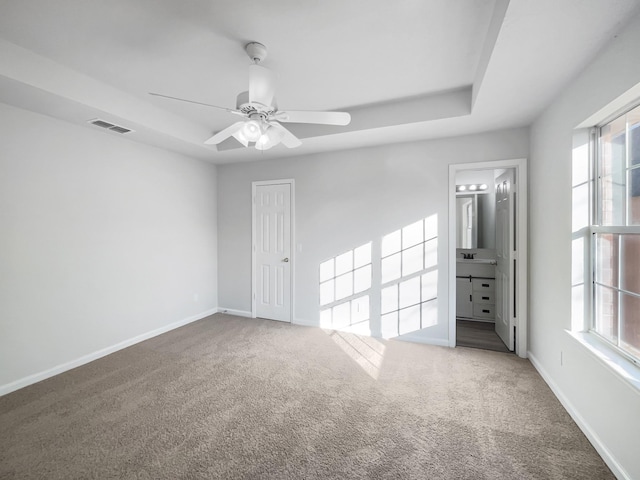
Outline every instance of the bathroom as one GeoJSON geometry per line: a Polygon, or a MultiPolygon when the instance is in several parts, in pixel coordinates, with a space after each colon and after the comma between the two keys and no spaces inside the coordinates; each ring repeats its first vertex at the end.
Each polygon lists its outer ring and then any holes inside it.
{"type": "Polygon", "coordinates": [[[513,351],[509,344],[511,332],[507,330],[501,331],[502,321],[509,311],[509,291],[513,274],[510,263],[513,238],[515,192],[514,169],[461,170],[456,176],[456,345],[505,352],[513,351]]]}

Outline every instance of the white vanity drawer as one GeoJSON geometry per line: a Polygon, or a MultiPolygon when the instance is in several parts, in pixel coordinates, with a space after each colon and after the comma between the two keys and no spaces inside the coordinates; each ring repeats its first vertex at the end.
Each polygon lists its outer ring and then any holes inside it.
{"type": "Polygon", "coordinates": [[[489,318],[493,319],[495,315],[494,308],[495,308],[493,304],[486,305],[482,304],[478,304],[474,302],[473,311],[474,317],[481,318],[489,318]]]}
{"type": "Polygon", "coordinates": [[[484,304],[488,304],[492,305],[495,304],[495,295],[493,291],[474,291],[472,295],[473,295],[473,303],[484,304]]]}
{"type": "Polygon", "coordinates": [[[495,286],[495,279],[484,279],[474,278],[472,280],[473,288],[474,292],[494,292],[495,286]]]}

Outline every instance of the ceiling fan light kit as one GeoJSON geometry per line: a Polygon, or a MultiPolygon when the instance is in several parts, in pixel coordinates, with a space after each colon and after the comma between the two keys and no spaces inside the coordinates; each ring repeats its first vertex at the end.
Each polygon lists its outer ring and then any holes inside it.
{"type": "Polygon", "coordinates": [[[228,112],[246,118],[216,133],[203,143],[216,145],[231,137],[235,138],[238,142],[247,148],[252,143],[257,150],[267,150],[281,143],[288,148],[294,148],[301,145],[301,141],[278,122],[336,125],[349,125],[351,118],[348,112],[298,111],[279,111],[276,104],[274,74],[268,69],[258,64],[266,58],[267,52],[266,48],[263,44],[256,42],[250,42],[245,47],[246,53],[254,63],[249,66],[249,90],[241,92],[236,98],[236,110],[190,100],[150,92],[151,95],[222,109],[228,112]]]}
{"type": "Polygon", "coordinates": [[[242,135],[250,142],[257,142],[266,131],[265,127],[261,121],[251,119],[245,122],[241,130],[242,135]]]}

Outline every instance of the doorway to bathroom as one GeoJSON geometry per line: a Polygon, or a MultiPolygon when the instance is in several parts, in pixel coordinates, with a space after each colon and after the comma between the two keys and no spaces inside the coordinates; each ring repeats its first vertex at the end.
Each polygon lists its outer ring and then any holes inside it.
{"type": "Polygon", "coordinates": [[[449,228],[449,290],[450,294],[449,309],[450,346],[464,346],[515,353],[526,358],[526,299],[526,159],[450,165],[449,228]]]}

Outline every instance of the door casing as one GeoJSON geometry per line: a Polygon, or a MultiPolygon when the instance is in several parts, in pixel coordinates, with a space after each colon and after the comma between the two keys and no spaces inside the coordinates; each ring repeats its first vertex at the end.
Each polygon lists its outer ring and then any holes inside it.
{"type": "Polygon", "coordinates": [[[518,246],[518,269],[516,277],[516,295],[517,317],[515,322],[516,332],[515,353],[522,358],[527,358],[528,341],[527,337],[528,315],[528,247],[527,243],[528,207],[527,159],[502,160],[472,163],[450,164],[449,169],[449,222],[448,289],[449,293],[448,306],[449,330],[449,347],[455,347],[456,343],[456,174],[462,170],[506,169],[511,168],[515,169],[515,180],[518,188],[516,241],[518,246]]]}
{"type": "Polygon", "coordinates": [[[252,207],[252,237],[251,246],[252,266],[251,317],[257,318],[256,293],[257,272],[256,263],[256,205],[255,201],[256,197],[256,188],[260,186],[279,185],[290,184],[290,237],[291,247],[290,258],[291,285],[290,296],[290,317],[289,322],[294,324],[295,292],[295,264],[296,260],[295,227],[295,183],[294,179],[284,179],[278,180],[256,181],[252,182],[252,193],[251,197],[252,207]]]}

